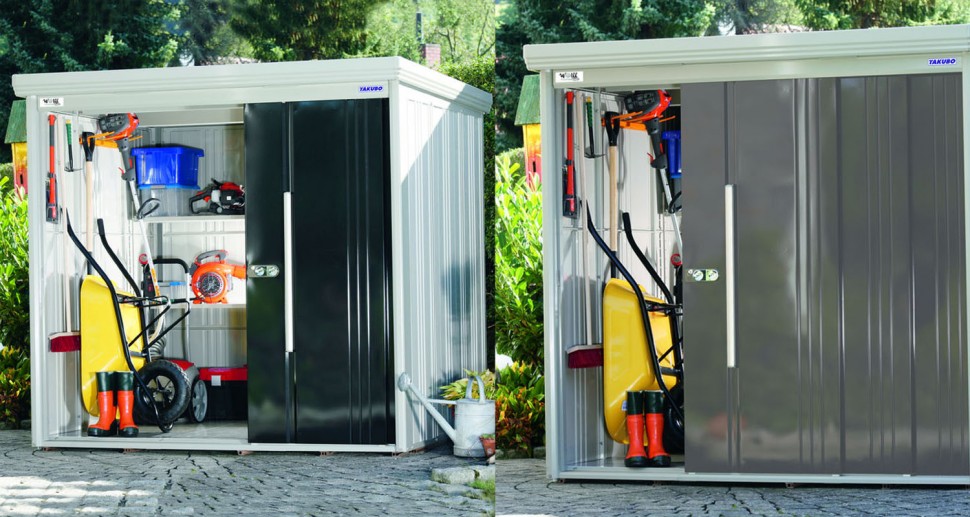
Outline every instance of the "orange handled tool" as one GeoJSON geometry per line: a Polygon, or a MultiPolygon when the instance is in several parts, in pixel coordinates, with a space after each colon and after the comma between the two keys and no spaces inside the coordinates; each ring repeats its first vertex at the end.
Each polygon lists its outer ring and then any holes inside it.
{"type": "Polygon", "coordinates": [[[56,223],[58,222],[59,211],[57,201],[57,192],[55,166],[55,132],[56,116],[52,114],[48,115],[49,129],[49,167],[47,187],[46,216],[46,221],[56,223]]]}

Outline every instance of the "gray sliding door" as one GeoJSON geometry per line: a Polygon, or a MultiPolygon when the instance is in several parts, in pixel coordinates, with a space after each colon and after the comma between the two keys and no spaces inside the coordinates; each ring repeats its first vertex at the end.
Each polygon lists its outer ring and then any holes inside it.
{"type": "Polygon", "coordinates": [[[682,88],[683,176],[685,268],[718,268],[719,280],[686,284],[684,335],[686,352],[687,470],[695,472],[748,472],[965,474],[969,473],[962,110],[960,77],[953,74],[742,82],[687,85],[682,88]],[[726,185],[733,185],[734,240],[725,243],[726,185]],[[728,367],[729,276],[733,278],[734,366],[728,367]],[[726,253],[733,250],[734,268],[729,272],[726,253]]]}

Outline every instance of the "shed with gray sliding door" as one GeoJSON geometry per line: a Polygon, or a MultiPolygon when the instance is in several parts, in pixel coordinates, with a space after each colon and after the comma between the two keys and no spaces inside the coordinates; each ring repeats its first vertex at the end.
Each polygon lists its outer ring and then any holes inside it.
{"type": "MultiPolygon", "coordinates": [[[[626,468],[627,447],[604,430],[604,375],[611,375],[602,367],[571,368],[567,357],[577,346],[613,341],[614,327],[602,328],[602,287],[610,275],[609,259],[585,235],[584,219],[564,216],[560,202],[546,203],[544,217],[548,474],[551,478],[768,482],[967,484],[970,479],[970,398],[967,287],[967,127],[969,26],[932,27],[527,46],[523,51],[529,68],[540,73],[544,158],[566,157],[563,100],[567,91],[592,101],[595,119],[610,111],[625,114],[624,103],[635,91],[663,90],[673,94],[661,130],[679,132],[682,176],[668,175],[683,245],[680,250],[652,158],[660,154],[643,131],[622,128],[619,139],[618,212],[629,212],[632,233],[666,285],[678,285],[672,254],[682,257],[682,308],[684,449],[669,468],[626,468]]],[[[578,159],[575,189],[604,237],[610,229],[607,163],[599,157],[578,159]]],[[[663,296],[628,242],[621,238],[617,255],[649,295],[663,296]]],[[[563,181],[544,182],[545,200],[563,198],[563,181]]],[[[605,136],[597,126],[593,147],[605,150],[605,136]]],[[[590,143],[585,136],[573,142],[579,152],[590,143]]]]}
{"type": "MultiPolygon", "coordinates": [[[[105,223],[106,239],[126,268],[138,272],[140,230],[126,185],[118,171],[121,160],[117,149],[98,145],[93,152],[94,196],[85,201],[85,176],[68,166],[69,147],[79,168],[84,165],[80,146],[63,136],[69,120],[75,134],[97,132],[100,115],[134,113],[141,121],[131,143],[141,156],[161,148],[192,149],[199,155],[196,181],[150,189],[171,212],[142,218],[153,254],[188,262],[211,250],[201,264],[220,260],[245,267],[247,279],[236,281],[222,303],[194,303],[185,324],[166,334],[161,360],[188,360],[201,370],[191,392],[194,410],[197,390],[208,393],[208,419],[196,424],[197,413],[175,422],[169,433],[144,423],[137,438],[87,436],[90,417],[79,396],[86,344],[82,327],[81,351],[51,351],[49,335],[77,329],[94,310],[78,301],[77,289],[87,270],[84,258],[67,238],[66,220],[46,222],[44,188],[30,191],[30,216],[33,445],[43,447],[296,451],[405,452],[447,438],[427,413],[395,388],[395,379],[406,370],[424,395],[435,396],[440,386],[486,366],[485,347],[482,179],[484,114],[492,102],[489,94],[399,57],[324,61],[26,75],[13,76],[15,93],[26,98],[30,179],[43,187],[48,173],[48,144],[53,144],[58,189],[57,208],[82,240],[97,231],[83,217],[89,207],[105,223]],[[213,181],[241,184],[245,190],[245,214],[216,194],[196,201],[190,211],[187,198],[213,181]]],[[[168,261],[157,268],[164,296],[187,297],[184,273],[168,261]]],[[[106,271],[119,289],[130,290],[129,282],[112,265],[106,271]]],[[[112,264],[96,237],[93,256],[99,263],[112,264]]],[[[211,285],[233,284],[231,276],[211,285]]]]}

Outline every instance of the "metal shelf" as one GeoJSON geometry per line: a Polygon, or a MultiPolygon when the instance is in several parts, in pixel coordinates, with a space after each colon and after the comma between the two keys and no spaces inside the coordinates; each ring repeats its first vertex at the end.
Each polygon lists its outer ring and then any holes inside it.
{"type": "Polygon", "coordinates": [[[191,311],[200,310],[208,310],[222,308],[245,308],[247,303],[236,303],[216,304],[212,304],[202,303],[200,304],[191,304],[191,311]]]}
{"type": "Polygon", "coordinates": [[[147,217],[142,220],[148,223],[170,223],[175,222],[179,223],[190,222],[211,222],[234,221],[245,220],[245,215],[193,215],[191,216],[169,216],[147,217]]]}

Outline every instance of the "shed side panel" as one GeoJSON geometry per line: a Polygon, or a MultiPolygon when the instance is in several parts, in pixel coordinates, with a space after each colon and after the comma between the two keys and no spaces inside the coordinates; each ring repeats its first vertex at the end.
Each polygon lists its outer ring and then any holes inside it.
{"type": "MultiPolygon", "coordinates": [[[[404,326],[405,356],[403,368],[410,376],[419,392],[429,397],[439,397],[438,387],[463,376],[463,370],[483,370],[485,366],[484,248],[483,235],[483,135],[482,114],[402,86],[400,90],[401,129],[399,133],[401,176],[391,181],[398,181],[401,194],[402,248],[392,252],[403,261],[403,321],[395,323],[404,326]]],[[[409,421],[406,442],[408,448],[443,435],[426,411],[409,397],[407,410],[409,421]]]]}

